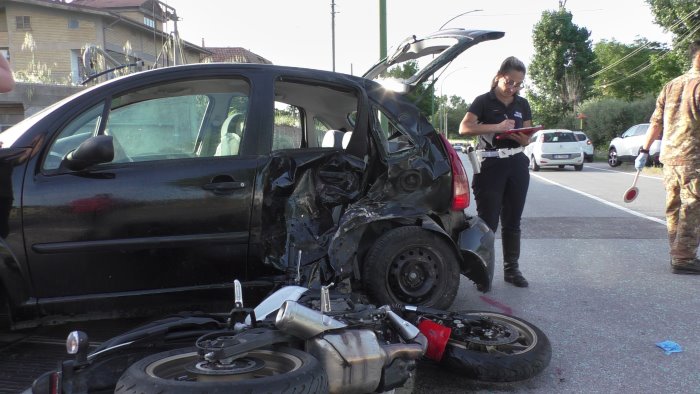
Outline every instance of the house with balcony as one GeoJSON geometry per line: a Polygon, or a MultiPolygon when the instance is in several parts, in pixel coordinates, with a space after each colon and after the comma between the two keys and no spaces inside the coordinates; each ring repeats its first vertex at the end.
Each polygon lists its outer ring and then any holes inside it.
{"type": "Polygon", "coordinates": [[[0,53],[8,58],[18,83],[14,92],[0,95],[0,130],[82,88],[81,83],[91,76],[91,84],[119,74],[159,67],[208,61],[227,61],[269,63],[266,59],[242,48],[215,48],[211,50],[180,39],[177,30],[178,17],[176,9],[167,5],[166,1],[151,0],[0,0],[0,53]],[[121,67],[117,72],[108,72],[113,67],[121,67]]]}

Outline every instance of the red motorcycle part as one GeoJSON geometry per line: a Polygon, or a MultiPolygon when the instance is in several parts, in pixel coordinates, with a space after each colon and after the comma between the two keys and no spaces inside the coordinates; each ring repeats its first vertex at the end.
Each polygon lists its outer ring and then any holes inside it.
{"type": "Polygon", "coordinates": [[[418,326],[419,331],[424,335],[425,335],[428,341],[428,347],[425,356],[430,359],[438,362],[441,360],[451,333],[451,328],[436,323],[431,320],[425,319],[420,322],[418,326]]]}

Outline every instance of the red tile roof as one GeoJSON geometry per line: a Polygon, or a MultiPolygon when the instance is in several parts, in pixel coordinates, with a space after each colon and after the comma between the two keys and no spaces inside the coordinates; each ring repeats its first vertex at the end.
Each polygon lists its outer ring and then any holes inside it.
{"type": "Polygon", "coordinates": [[[272,64],[272,62],[246,49],[239,47],[203,47],[207,50],[210,51],[214,54],[208,57],[203,60],[209,60],[212,62],[224,62],[247,63],[272,64]]]}
{"type": "Polygon", "coordinates": [[[74,0],[70,3],[74,5],[93,7],[91,8],[114,8],[135,7],[139,7],[148,1],[144,0],[74,0]]]}

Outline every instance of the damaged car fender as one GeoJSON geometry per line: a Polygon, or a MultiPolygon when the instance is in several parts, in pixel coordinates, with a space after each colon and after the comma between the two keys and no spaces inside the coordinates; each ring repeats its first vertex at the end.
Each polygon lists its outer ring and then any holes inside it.
{"type": "Polygon", "coordinates": [[[495,261],[494,248],[495,235],[488,227],[484,221],[477,216],[469,218],[470,226],[459,234],[458,245],[462,257],[463,263],[461,269],[462,274],[466,276],[476,283],[479,290],[485,292],[490,290],[492,281],[494,274],[495,261]]]}

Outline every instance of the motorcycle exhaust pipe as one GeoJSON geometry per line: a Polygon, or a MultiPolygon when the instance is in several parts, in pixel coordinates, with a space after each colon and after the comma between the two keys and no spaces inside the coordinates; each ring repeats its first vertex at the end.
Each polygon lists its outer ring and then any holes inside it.
{"type": "Polygon", "coordinates": [[[339,321],[312,309],[306,307],[294,301],[285,301],[278,311],[275,321],[275,326],[280,330],[284,332],[306,340],[331,329],[336,329],[346,327],[346,324],[339,321]]]}

